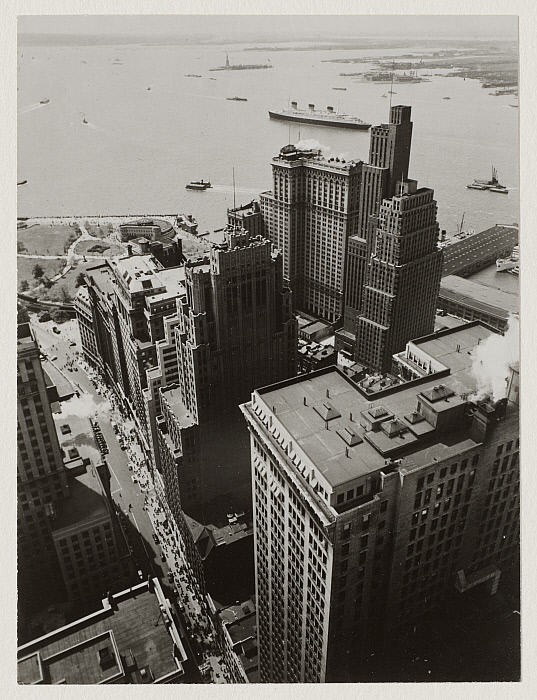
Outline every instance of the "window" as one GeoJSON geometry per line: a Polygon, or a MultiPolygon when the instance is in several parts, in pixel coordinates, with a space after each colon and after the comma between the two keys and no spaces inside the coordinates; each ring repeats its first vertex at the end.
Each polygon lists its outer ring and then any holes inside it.
{"type": "Polygon", "coordinates": [[[425,491],[424,501],[424,505],[430,503],[432,490],[433,489],[429,488],[425,491]]]}
{"type": "Polygon", "coordinates": [[[434,472],[429,474],[428,473],[427,479],[427,483],[432,483],[433,479],[434,481],[434,476],[435,476],[434,472]]]}
{"type": "Polygon", "coordinates": [[[471,470],[469,474],[469,478],[468,485],[470,486],[474,483],[475,479],[476,470],[471,470]]]}
{"type": "Polygon", "coordinates": [[[502,444],[497,447],[496,456],[500,456],[503,452],[503,444],[502,444]]]}
{"type": "Polygon", "coordinates": [[[436,490],[436,499],[438,499],[442,497],[443,493],[444,484],[439,484],[436,490]]]}
{"type": "Polygon", "coordinates": [[[456,463],[452,465],[451,464],[450,473],[451,474],[455,474],[457,470],[457,463],[456,463]]]}
{"type": "Polygon", "coordinates": [[[440,474],[440,478],[444,478],[446,476],[447,472],[447,467],[446,469],[445,467],[441,469],[440,474]]]}
{"type": "Polygon", "coordinates": [[[387,500],[380,502],[380,511],[381,513],[386,511],[387,509],[388,502],[387,500]]]}
{"type": "Polygon", "coordinates": [[[420,477],[418,480],[417,485],[417,489],[418,491],[422,489],[424,485],[425,477],[420,477]]]}
{"type": "Polygon", "coordinates": [[[341,535],[342,539],[347,539],[350,537],[351,529],[351,523],[344,523],[343,526],[341,535]]]}
{"type": "Polygon", "coordinates": [[[473,456],[472,461],[472,466],[477,466],[480,457],[479,454],[477,454],[473,456]]]}
{"type": "Polygon", "coordinates": [[[416,494],[414,504],[414,508],[419,508],[421,504],[422,494],[421,492],[420,492],[416,494]]]}

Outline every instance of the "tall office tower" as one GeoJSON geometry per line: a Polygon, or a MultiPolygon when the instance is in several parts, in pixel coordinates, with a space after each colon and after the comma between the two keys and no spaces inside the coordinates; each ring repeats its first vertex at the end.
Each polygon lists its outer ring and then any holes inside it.
{"type": "Polygon", "coordinates": [[[500,400],[474,399],[480,381],[472,375],[473,352],[495,332],[478,321],[413,341],[397,358],[412,380],[374,393],[348,379],[338,368],[328,368],[255,391],[250,402],[242,407],[251,435],[254,510],[257,619],[261,682],[316,682],[354,680],[353,672],[376,647],[398,639],[442,605],[449,609],[456,597],[481,584],[482,595],[495,592],[502,572],[517,564],[519,490],[518,479],[518,391],[513,380],[500,400]]]}
{"type": "Polygon", "coordinates": [[[18,325],[17,350],[17,441],[18,445],[17,464],[19,572],[19,578],[22,584],[37,576],[53,576],[59,573],[59,567],[51,532],[50,518],[54,514],[55,504],[69,495],[66,473],[47,392],[47,386],[39,355],[39,349],[29,324],[18,325]]]}
{"type": "Polygon", "coordinates": [[[362,313],[358,319],[355,358],[368,368],[382,372],[391,372],[393,354],[402,350],[410,339],[431,333],[434,329],[434,323],[442,269],[442,251],[438,247],[439,226],[436,220],[437,209],[432,190],[425,188],[418,189],[416,180],[399,181],[397,195],[383,201],[380,209],[375,238],[362,295],[362,313]]]}
{"type": "Polygon", "coordinates": [[[260,199],[267,237],[283,255],[284,273],[293,293],[293,307],[333,323],[343,316],[345,259],[348,237],[359,232],[359,195],[363,164],[359,162],[346,162],[337,158],[324,159],[319,150],[301,150],[289,144],[272,160],[273,180],[273,191],[262,193],[260,199]]]}
{"type": "Polygon", "coordinates": [[[182,507],[189,515],[207,520],[208,510],[201,514],[198,507],[226,493],[237,507],[249,510],[250,498],[248,439],[238,407],[249,395],[256,385],[269,384],[294,375],[296,371],[297,337],[296,321],[292,315],[290,292],[283,283],[281,254],[273,252],[269,241],[260,237],[251,237],[247,231],[228,228],[225,233],[225,243],[212,245],[208,261],[185,264],[186,294],[178,301],[180,326],[175,329],[178,354],[179,390],[170,407],[178,433],[186,433],[194,423],[197,431],[195,458],[184,453],[179,474],[182,507]]]}
{"type": "Polygon", "coordinates": [[[382,201],[395,195],[397,181],[407,179],[408,173],[412,133],[411,106],[395,106],[390,108],[390,120],[388,124],[382,124],[371,129],[370,142],[369,163],[363,165],[359,200],[358,229],[349,251],[348,269],[346,273],[344,326],[347,333],[354,335],[356,331],[356,321],[361,309],[361,292],[366,280],[368,262],[373,249],[375,237],[375,219],[378,215],[382,201]]]}

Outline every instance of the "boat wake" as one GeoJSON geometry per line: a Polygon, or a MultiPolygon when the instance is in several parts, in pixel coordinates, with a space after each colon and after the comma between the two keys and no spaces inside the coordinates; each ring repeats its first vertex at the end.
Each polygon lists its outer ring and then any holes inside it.
{"type": "Polygon", "coordinates": [[[17,110],[17,115],[19,115],[27,113],[46,106],[45,104],[38,103],[25,107],[21,108],[17,110]]]}
{"type": "MultiPolygon", "coordinates": [[[[238,194],[251,194],[258,195],[262,188],[252,189],[254,188],[245,188],[235,187],[235,192],[238,194]]],[[[213,185],[212,190],[228,193],[233,193],[234,189],[233,186],[221,185],[213,185]]]]}

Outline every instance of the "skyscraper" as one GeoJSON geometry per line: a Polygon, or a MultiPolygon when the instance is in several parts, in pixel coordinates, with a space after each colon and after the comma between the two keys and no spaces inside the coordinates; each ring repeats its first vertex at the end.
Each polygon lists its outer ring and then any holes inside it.
{"type": "Polygon", "coordinates": [[[283,283],[281,254],[272,252],[270,241],[260,237],[251,237],[247,231],[230,227],[225,231],[225,243],[212,245],[208,259],[185,264],[185,294],[179,301],[179,323],[175,330],[178,367],[178,388],[171,393],[161,390],[161,400],[166,402],[165,423],[183,464],[178,472],[182,507],[188,514],[206,521],[210,512],[200,512],[200,505],[225,495],[238,507],[250,509],[249,455],[247,435],[237,405],[247,399],[255,385],[271,383],[294,375],[296,371],[297,339],[296,321],[292,315],[290,293],[283,283]]]}
{"type": "Polygon", "coordinates": [[[267,236],[283,256],[284,274],[293,293],[293,305],[295,309],[310,313],[331,323],[337,322],[343,316],[345,259],[348,237],[358,232],[359,220],[359,197],[363,163],[323,157],[320,150],[302,150],[289,144],[272,160],[273,191],[261,193],[260,200],[267,236]]]}
{"type": "Polygon", "coordinates": [[[476,322],[412,341],[396,359],[412,380],[374,393],[350,380],[338,368],[329,368],[255,391],[243,409],[251,434],[260,673],[262,682],[316,682],[350,680],[348,663],[361,664],[365,652],[400,635],[454,597],[482,584],[482,594],[495,593],[502,571],[515,566],[518,559],[519,467],[517,370],[513,370],[502,400],[477,399],[478,380],[472,372],[472,354],[494,331],[476,322]]]}
{"type": "Polygon", "coordinates": [[[437,246],[439,227],[436,218],[436,203],[433,199],[433,190],[418,187],[414,180],[403,180],[398,182],[397,195],[383,201],[377,218],[376,235],[373,243],[362,295],[362,312],[358,319],[355,356],[356,360],[368,368],[382,372],[390,372],[393,354],[402,350],[410,339],[425,335],[433,331],[442,267],[442,252],[437,246]]]}
{"type": "Polygon", "coordinates": [[[367,266],[374,246],[376,221],[382,201],[393,196],[396,191],[396,183],[407,178],[408,174],[412,133],[411,106],[391,106],[389,123],[371,128],[370,136],[369,164],[363,164],[358,209],[358,228],[349,244],[348,261],[345,284],[345,301],[344,326],[346,333],[352,336],[356,333],[356,320],[361,310],[362,290],[366,280],[367,266]]]}

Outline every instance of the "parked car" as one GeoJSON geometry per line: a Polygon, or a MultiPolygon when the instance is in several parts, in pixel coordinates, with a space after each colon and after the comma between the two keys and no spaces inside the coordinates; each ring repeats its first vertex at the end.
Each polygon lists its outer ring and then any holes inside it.
{"type": "Polygon", "coordinates": [[[54,333],[59,334],[61,333],[59,329],[58,330],[57,326],[54,326],[52,329],[54,333]]]}
{"type": "Polygon", "coordinates": [[[155,533],[153,533],[152,536],[154,543],[158,545],[160,543],[159,539],[155,533]]]}

